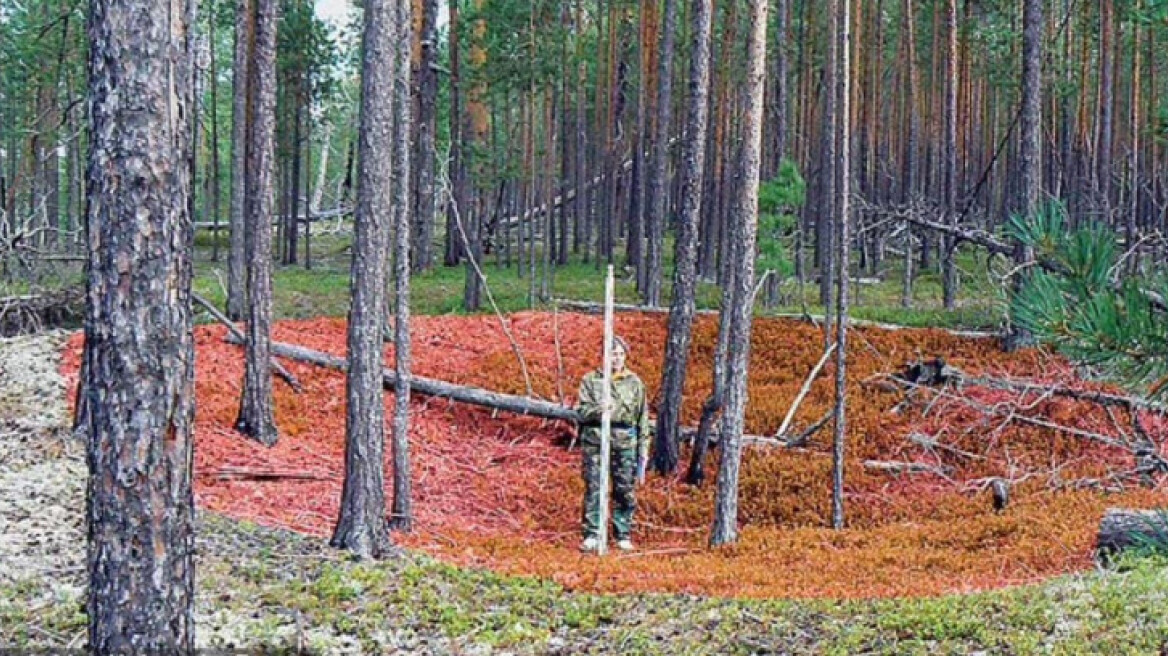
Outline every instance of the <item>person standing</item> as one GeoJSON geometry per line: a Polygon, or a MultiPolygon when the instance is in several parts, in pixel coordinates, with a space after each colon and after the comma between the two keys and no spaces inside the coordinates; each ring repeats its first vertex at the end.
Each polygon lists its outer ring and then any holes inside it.
{"type": "MultiPolygon", "coordinates": [[[[643,474],[648,458],[651,439],[647,396],[644,384],[638,376],[626,367],[628,343],[620,337],[614,337],[612,350],[611,429],[610,467],[613,505],[612,519],[613,533],[619,549],[626,551],[634,549],[631,539],[632,519],[635,508],[635,486],[643,474]]],[[[582,551],[590,552],[599,550],[601,439],[602,402],[604,379],[602,369],[585,374],[580,386],[576,410],[580,416],[580,439],[582,447],[582,466],[586,489],[583,503],[582,528],[584,539],[580,547],[582,551]]]]}

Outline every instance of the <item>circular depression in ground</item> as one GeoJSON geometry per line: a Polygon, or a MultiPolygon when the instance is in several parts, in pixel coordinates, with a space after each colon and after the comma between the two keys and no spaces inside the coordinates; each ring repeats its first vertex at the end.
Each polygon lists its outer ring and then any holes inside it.
{"type": "MultiPolygon", "coordinates": [[[[906,404],[903,391],[881,383],[880,377],[917,358],[939,356],[969,372],[1067,382],[1074,374],[1063,360],[1035,350],[1005,356],[992,340],[957,337],[941,331],[859,328],[850,341],[846,530],[830,531],[830,428],[815,434],[803,449],[756,445],[745,448],[740,492],[741,540],[732,548],[708,549],[714,482],[699,489],[653,475],[639,490],[634,553],[598,558],[577,553],[582,480],[571,426],[420,397],[413,399],[411,443],[416,530],[398,541],[455,564],[552,579],[570,589],[604,592],[652,591],[766,598],[923,596],[1025,584],[1090,566],[1097,521],[1109,506],[1145,507],[1165,502],[1162,491],[1112,484],[1115,474],[1131,468],[1131,454],[1079,436],[1014,420],[1003,408],[1085,432],[1113,433],[1122,419],[1085,403],[969,386],[946,396],[925,391],[906,404]],[[993,475],[1017,480],[1008,510],[996,514],[982,483],[993,475]],[[869,460],[920,464],[929,471],[900,475],[863,466],[869,460]]],[[[306,388],[298,395],[277,379],[274,391],[280,442],[270,449],[243,438],[233,430],[242,379],[242,349],[225,343],[222,326],[197,327],[195,491],[200,507],[235,517],[327,538],[337,515],[343,476],[345,385],[344,375],[285,360],[306,388]]],[[[415,374],[515,394],[526,394],[528,383],[497,317],[418,317],[413,324],[415,374]]],[[[747,429],[752,434],[773,433],[822,351],[823,335],[815,326],[791,320],[759,319],[753,332],[747,429]]],[[[580,314],[520,313],[508,318],[528,369],[533,394],[572,402],[579,379],[598,361],[601,319],[580,314]]],[[[655,393],[664,349],[664,316],[627,314],[617,317],[617,330],[633,343],[630,363],[655,393]]],[[[716,322],[704,316],[696,323],[684,421],[691,426],[709,389],[716,322]]],[[[279,322],[273,338],[344,356],[346,323],[338,319],[279,322]]],[[[831,407],[834,375],[829,364],[796,414],[796,429],[811,425],[831,407]]],[[[75,382],[82,342],[78,335],[67,344],[63,368],[75,382]]],[[[1156,417],[1142,419],[1148,430],[1161,435],[1166,426],[1156,417]]],[[[706,468],[716,473],[719,452],[714,450],[706,468]]],[[[387,448],[387,484],[393,464],[387,448]]]]}

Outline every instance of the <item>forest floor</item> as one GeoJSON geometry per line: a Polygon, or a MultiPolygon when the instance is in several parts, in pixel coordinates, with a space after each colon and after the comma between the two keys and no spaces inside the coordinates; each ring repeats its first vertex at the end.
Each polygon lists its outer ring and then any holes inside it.
{"type": "MultiPolygon", "coordinates": [[[[1155,653],[1168,643],[1168,563],[1158,558],[1127,558],[1113,568],[1073,573],[1035,584],[970,594],[875,600],[753,600],[656,593],[599,594],[572,590],[551,580],[498,574],[478,568],[452,566],[411,548],[381,563],[355,562],[330,549],[319,538],[230,518],[205,507],[199,510],[197,623],[199,645],[225,647],[278,647],[326,653],[424,653],[443,654],[538,653],[750,654],[763,653],[1155,653]]],[[[60,333],[0,341],[0,562],[0,647],[75,647],[84,643],[84,450],[68,435],[67,384],[58,367],[67,336],[60,333]]]]}

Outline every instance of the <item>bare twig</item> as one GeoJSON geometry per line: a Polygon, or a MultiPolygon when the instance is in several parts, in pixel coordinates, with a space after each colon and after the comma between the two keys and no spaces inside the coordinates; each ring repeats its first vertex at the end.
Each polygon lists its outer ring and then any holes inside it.
{"type": "Polygon", "coordinates": [[[831,355],[836,349],[837,344],[833,341],[824,352],[817,364],[816,364],[807,377],[795,399],[789,409],[781,425],[775,434],[777,438],[784,438],[797,410],[806,396],[809,392],[815,380],[831,355]]]}
{"type": "MultiPolygon", "coordinates": [[[[511,331],[509,323],[497,305],[488,283],[487,277],[474,257],[469,240],[462,222],[460,209],[453,194],[452,186],[447,168],[443,166],[438,168],[443,179],[442,190],[446,196],[455,219],[455,223],[463,242],[467,259],[483,286],[484,291],[490,304],[500,323],[502,329],[519,363],[524,380],[527,396],[534,397],[533,387],[525,358],[522,350],[511,331]]],[[[435,152],[436,158],[439,153],[435,152]]]]}

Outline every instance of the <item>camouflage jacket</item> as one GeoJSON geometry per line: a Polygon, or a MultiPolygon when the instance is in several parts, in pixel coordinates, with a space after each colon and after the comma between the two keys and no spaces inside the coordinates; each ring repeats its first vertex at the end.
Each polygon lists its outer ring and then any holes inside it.
{"type": "MultiPolygon", "coordinates": [[[[639,376],[627,370],[619,374],[614,373],[611,392],[614,408],[611,419],[614,429],[612,433],[612,445],[616,448],[631,448],[635,446],[642,457],[647,456],[651,440],[651,428],[645,387],[639,376]]],[[[580,386],[578,402],[576,408],[581,417],[580,440],[588,444],[600,444],[601,405],[603,392],[603,372],[593,371],[584,376],[580,386]]]]}

